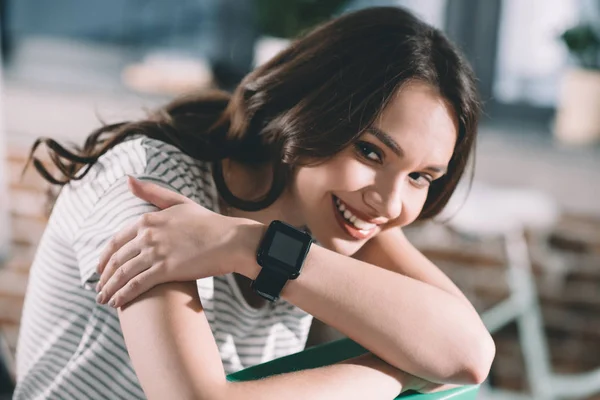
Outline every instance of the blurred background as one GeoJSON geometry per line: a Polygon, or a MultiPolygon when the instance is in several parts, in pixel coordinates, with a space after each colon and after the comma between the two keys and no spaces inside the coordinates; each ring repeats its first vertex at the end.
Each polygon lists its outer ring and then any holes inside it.
{"type": "Polygon", "coordinates": [[[1,79],[0,86],[0,346],[0,392],[9,390],[21,310],[30,263],[46,222],[46,184],[32,172],[20,177],[31,143],[41,135],[79,144],[100,123],[142,117],[144,112],[191,88],[212,87],[232,89],[249,70],[269,59],[295,36],[318,23],[351,10],[378,5],[399,5],[410,9],[458,43],[474,67],[485,106],[477,151],[474,182],[467,198],[467,184],[457,193],[442,219],[409,228],[408,234],[420,249],[450,275],[479,310],[496,341],[497,354],[488,383],[481,391],[480,397],[581,398],[600,400],[600,0],[399,0],[391,1],[323,0],[105,0],[101,2],[0,0],[1,79]]]}

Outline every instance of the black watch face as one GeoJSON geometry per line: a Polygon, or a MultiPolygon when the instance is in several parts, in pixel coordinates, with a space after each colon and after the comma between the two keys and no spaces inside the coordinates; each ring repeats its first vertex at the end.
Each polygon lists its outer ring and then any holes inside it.
{"type": "Polygon", "coordinates": [[[290,275],[290,279],[294,279],[298,276],[312,240],[310,235],[280,221],[273,221],[267,232],[259,250],[258,259],[259,265],[279,269],[290,275]]]}
{"type": "Polygon", "coordinates": [[[295,238],[288,235],[280,231],[276,231],[269,249],[267,253],[269,257],[272,257],[281,261],[288,265],[292,270],[296,265],[300,254],[303,247],[304,243],[295,238]]]}

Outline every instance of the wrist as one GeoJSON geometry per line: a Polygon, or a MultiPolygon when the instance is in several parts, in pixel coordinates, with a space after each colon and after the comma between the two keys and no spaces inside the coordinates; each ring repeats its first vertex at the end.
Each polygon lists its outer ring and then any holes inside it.
{"type": "Polygon", "coordinates": [[[250,279],[254,280],[260,271],[261,267],[257,264],[256,253],[267,227],[261,223],[248,219],[243,219],[237,226],[234,239],[236,244],[234,254],[233,271],[250,279]]]}

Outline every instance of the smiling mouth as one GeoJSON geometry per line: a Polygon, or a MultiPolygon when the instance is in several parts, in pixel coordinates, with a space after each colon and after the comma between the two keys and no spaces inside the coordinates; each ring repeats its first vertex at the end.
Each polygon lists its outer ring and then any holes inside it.
{"type": "Polygon", "coordinates": [[[332,202],[336,219],[343,231],[353,238],[360,240],[365,239],[373,235],[376,231],[377,225],[362,220],[352,213],[345,204],[338,198],[332,195],[332,202]]]}

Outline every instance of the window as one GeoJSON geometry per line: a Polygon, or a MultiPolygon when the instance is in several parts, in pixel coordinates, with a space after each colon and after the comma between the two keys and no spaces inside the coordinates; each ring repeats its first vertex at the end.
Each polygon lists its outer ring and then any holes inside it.
{"type": "Polygon", "coordinates": [[[501,4],[497,54],[493,87],[493,96],[499,103],[526,103],[534,106],[555,107],[561,75],[568,63],[568,52],[559,38],[562,32],[577,21],[579,2],[575,0],[504,0],[501,4]]]}

